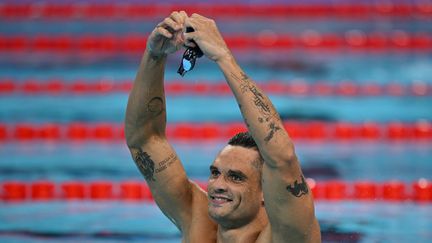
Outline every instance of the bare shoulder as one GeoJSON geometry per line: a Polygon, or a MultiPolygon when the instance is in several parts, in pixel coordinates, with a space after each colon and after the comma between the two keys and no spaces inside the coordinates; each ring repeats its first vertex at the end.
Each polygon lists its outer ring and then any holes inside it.
{"type": "Polygon", "coordinates": [[[207,193],[203,190],[195,183],[191,181],[192,187],[193,196],[192,209],[192,219],[189,224],[185,226],[185,227],[182,231],[183,238],[182,242],[193,242],[212,243],[216,242],[217,226],[215,222],[211,220],[208,214],[208,204],[207,193]]]}
{"type": "Polygon", "coordinates": [[[319,224],[316,220],[312,226],[311,224],[310,230],[307,237],[305,237],[301,240],[294,236],[296,235],[294,234],[289,235],[289,231],[284,234],[280,234],[278,235],[274,233],[272,233],[272,227],[269,223],[260,234],[256,241],[256,243],[278,243],[295,242],[320,243],[321,241],[321,236],[319,224]]]}

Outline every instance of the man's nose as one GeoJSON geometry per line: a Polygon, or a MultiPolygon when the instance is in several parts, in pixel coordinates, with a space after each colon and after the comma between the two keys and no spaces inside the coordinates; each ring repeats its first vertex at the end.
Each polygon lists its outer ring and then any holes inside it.
{"type": "Polygon", "coordinates": [[[226,192],[227,190],[223,188],[214,188],[213,192],[214,190],[214,194],[215,193],[221,194],[226,192]]]}
{"type": "Polygon", "coordinates": [[[219,176],[219,177],[215,179],[210,183],[209,184],[209,190],[211,190],[216,193],[223,193],[227,191],[227,184],[225,180],[222,176],[219,176]]]}

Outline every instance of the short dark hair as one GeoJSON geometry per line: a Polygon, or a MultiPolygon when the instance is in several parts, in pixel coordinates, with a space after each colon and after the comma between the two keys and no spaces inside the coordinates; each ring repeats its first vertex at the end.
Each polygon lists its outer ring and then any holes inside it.
{"type": "Polygon", "coordinates": [[[235,135],[229,140],[228,144],[233,146],[235,145],[247,148],[254,148],[258,150],[258,147],[255,141],[249,132],[245,131],[247,132],[240,132],[235,135]]]}
{"type": "Polygon", "coordinates": [[[259,159],[252,161],[252,165],[258,170],[261,172],[264,161],[261,154],[255,141],[250,133],[246,131],[247,132],[240,132],[235,135],[229,140],[228,144],[234,146],[240,146],[246,148],[250,148],[258,151],[259,155],[259,159]]]}

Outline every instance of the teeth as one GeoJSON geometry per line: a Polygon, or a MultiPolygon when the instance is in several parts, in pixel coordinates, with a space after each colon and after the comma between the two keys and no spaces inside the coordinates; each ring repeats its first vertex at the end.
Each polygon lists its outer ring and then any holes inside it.
{"type": "Polygon", "coordinates": [[[220,197],[219,197],[211,196],[209,197],[213,200],[222,201],[233,201],[229,199],[228,198],[220,197]]]}

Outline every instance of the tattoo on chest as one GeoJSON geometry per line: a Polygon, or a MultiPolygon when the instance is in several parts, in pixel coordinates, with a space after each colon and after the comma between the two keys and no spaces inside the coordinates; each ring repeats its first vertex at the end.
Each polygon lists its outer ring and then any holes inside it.
{"type": "Polygon", "coordinates": [[[308,194],[309,190],[307,184],[303,175],[301,175],[301,181],[300,183],[296,180],[293,185],[288,185],[286,188],[290,193],[296,197],[300,197],[304,195],[308,194]]]}
{"type": "Polygon", "coordinates": [[[139,150],[136,154],[134,160],[138,167],[141,173],[142,173],[146,180],[151,181],[155,181],[154,176],[155,168],[155,164],[148,153],[144,152],[140,149],[139,150]]]}

